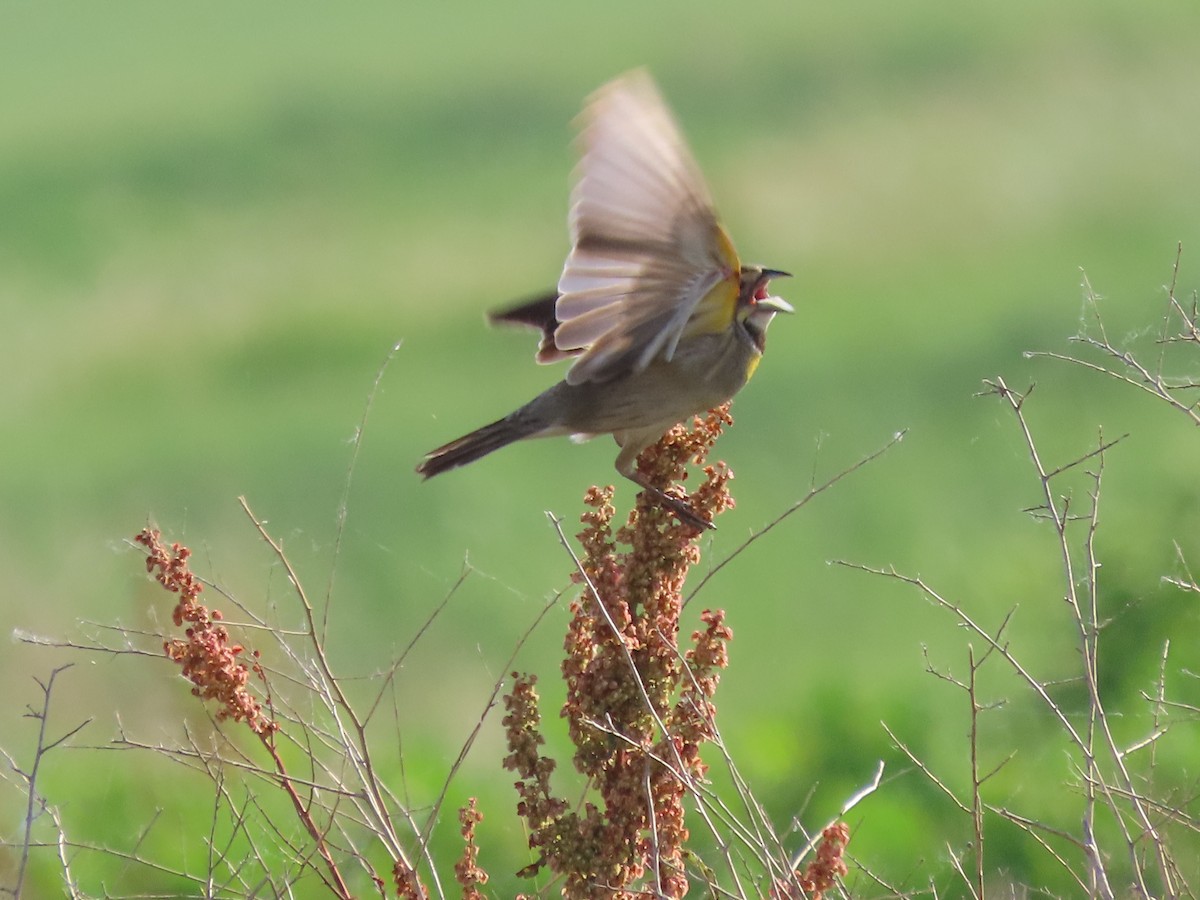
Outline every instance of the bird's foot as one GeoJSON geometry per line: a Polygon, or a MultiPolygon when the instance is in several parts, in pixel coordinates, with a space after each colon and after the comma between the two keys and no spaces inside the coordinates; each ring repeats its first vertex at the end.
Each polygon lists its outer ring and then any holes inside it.
{"type": "Polygon", "coordinates": [[[653,494],[662,506],[676,516],[681,523],[691,527],[700,532],[707,530],[715,530],[716,526],[709,520],[701,516],[689,503],[686,498],[680,498],[670,495],[658,488],[647,485],[642,485],[646,490],[653,494]]]}

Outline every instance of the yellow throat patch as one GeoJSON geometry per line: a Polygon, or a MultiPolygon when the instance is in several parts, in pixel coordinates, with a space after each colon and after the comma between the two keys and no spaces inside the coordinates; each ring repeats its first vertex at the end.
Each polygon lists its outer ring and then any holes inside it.
{"type": "Polygon", "coordinates": [[[728,235],[721,226],[717,225],[713,236],[715,255],[720,260],[722,269],[727,273],[697,304],[685,332],[689,335],[719,333],[731,327],[736,312],[740,285],[741,265],[735,249],[728,235]]]}

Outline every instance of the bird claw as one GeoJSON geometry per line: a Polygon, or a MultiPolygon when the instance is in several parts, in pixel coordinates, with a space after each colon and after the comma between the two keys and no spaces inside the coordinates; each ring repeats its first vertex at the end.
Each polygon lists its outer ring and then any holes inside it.
{"type": "Polygon", "coordinates": [[[686,500],[675,497],[659,489],[646,486],[654,494],[662,506],[676,516],[682,524],[689,526],[700,532],[707,530],[716,530],[716,526],[709,520],[704,518],[692,508],[686,500]]]}

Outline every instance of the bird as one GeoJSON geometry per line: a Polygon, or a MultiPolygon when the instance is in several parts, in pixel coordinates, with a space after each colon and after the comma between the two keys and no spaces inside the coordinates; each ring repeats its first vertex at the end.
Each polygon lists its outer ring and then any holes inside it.
{"type": "Polygon", "coordinates": [[[608,82],[589,97],[576,123],[579,160],[573,176],[568,222],[571,245],[555,290],[489,315],[493,323],[527,325],[541,331],[537,362],[573,361],[562,380],[506,416],[427,453],[415,471],[426,479],[475,461],[511,443],[528,438],[567,435],[580,439],[612,433],[620,449],[614,465],[619,473],[649,492],[681,521],[699,530],[714,527],[683,499],[664,492],[639,474],[636,457],[674,425],[726,402],[748,382],[763,356],[767,328],[777,314],[795,312],[788,302],[769,293],[770,281],[790,273],[742,262],[718,218],[709,190],[672,114],[649,73],[640,68],[608,82]]]}

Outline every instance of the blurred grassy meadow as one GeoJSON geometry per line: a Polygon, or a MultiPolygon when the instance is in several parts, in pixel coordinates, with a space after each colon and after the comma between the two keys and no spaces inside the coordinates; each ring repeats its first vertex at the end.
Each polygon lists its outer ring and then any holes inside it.
{"type": "MultiPolygon", "coordinates": [[[[467,579],[406,660],[394,699],[411,803],[430,804],[519,638],[572,568],[544,512],[575,522],[586,485],[613,481],[611,441],[530,443],[423,485],[411,470],[424,451],[507,412],[559,376],[532,364],[531,336],[484,328],[484,310],[554,284],[565,251],[571,120],[588,92],[629,67],[648,65],[678,114],[743,257],[794,272],[780,291],[799,311],[773,326],[767,362],[733,409],[737,421],[717,449],[735,470],[738,506],[703,543],[707,569],[809,490],[908,428],[905,441],[774,530],[707,583],[697,603],[727,609],[736,638],[719,700],[726,742],[777,821],[819,826],[886,760],[888,781],[851,814],[853,854],[908,888],[953,884],[946,843],[965,840],[967,821],[905,760],[879,725],[883,720],[955,787],[966,779],[965,700],[925,669],[964,669],[966,635],[912,590],[826,563],[837,558],[919,574],[992,628],[1016,605],[1010,636],[1041,678],[1077,666],[1052,534],[1023,511],[1040,497],[1012,414],[977,391],[994,375],[1020,391],[1037,382],[1026,412],[1050,467],[1078,457],[1104,436],[1132,435],[1108,455],[1100,540],[1111,637],[1105,672],[1122,697],[1153,690],[1164,639],[1173,639],[1170,685],[1195,704],[1197,608],[1159,578],[1179,571],[1173,540],[1200,559],[1196,432],[1184,418],[1116,381],[1022,353],[1068,350],[1085,314],[1081,269],[1099,294],[1110,334],[1151,346],[1179,241],[1181,297],[1200,282],[1200,9],[1191,3],[997,2],[654,4],[621,2],[585,7],[552,4],[303,6],[9,5],[0,11],[0,462],[0,622],[6,630],[84,641],[106,623],[149,629],[164,623],[170,606],[125,540],[149,521],[195,550],[195,569],[287,627],[298,624],[285,576],[236,503],[241,494],[285,547],[314,597],[332,587],[331,657],[342,672],[367,676],[387,667],[469,566],[467,579]],[[372,405],[348,490],[353,443],[376,372],[399,341],[372,405]],[[342,494],[349,510],[332,580],[342,494]]],[[[24,762],[36,724],[21,717],[51,667],[74,660],[57,689],[52,722],[60,731],[92,716],[74,746],[105,746],[119,728],[149,744],[172,742],[184,720],[203,731],[204,715],[166,663],[78,655],[11,641],[0,659],[0,746],[24,762]]],[[[152,755],[65,748],[48,757],[41,787],[74,839],[128,848],[163,808],[143,850],[200,868],[211,809],[207,783],[152,755]]],[[[996,806],[1028,807],[1077,779],[1047,718],[1000,669],[988,691],[1013,703],[988,726],[993,765],[1019,745],[1019,758],[990,786],[996,806]]],[[[513,894],[508,874],[527,864],[495,711],[450,794],[483,798],[482,861],[513,894]]],[[[990,848],[998,877],[1054,886],[1061,873],[1030,839],[997,825],[990,848]]],[[[565,601],[533,632],[516,665],[540,673],[553,722],[565,601]]],[[[134,867],[104,871],[111,893],[162,890],[160,874],[134,867]]],[[[6,839],[19,832],[23,802],[11,781],[0,801],[6,839]]],[[[53,893],[57,867],[49,852],[35,858],[41,892],[53,893]]],[[[1150,729],[1142,707],[1129,702],[1126,740],[1150,729]]],[[[1200,751],[1170,761],[1194,774],[1200,751]]]]}

